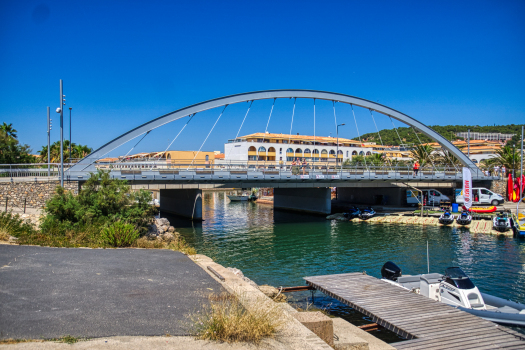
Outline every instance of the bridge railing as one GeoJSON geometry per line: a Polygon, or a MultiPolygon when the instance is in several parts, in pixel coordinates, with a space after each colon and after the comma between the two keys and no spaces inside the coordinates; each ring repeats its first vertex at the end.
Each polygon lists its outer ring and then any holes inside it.
{"type": "MultiPolygon", "coordinates": [[[[414,172],[411,165],[377,165],[360,163],[345,165],[319,161],[293,165],[290,161],[279,163],[267,161],[240,161],[202,162],[171,163],[164,161],[153,162],[125,161],[126,162],[98,163],[82,172],[83,178],[89,177],[89,173],[97,169],[111,170],[112,174],[123,176],[147,173],[152,174],[177,175],[181,174],[192,175],[198,174],[203,175],[221,175],[254,173],[280,176],[307,176],[330,175],[334,176],[353,175],[367,175],[392,177],[394,174],[414,177],[414,172]]],[[[49,164],[45,163],[34,163],[30,164],[0,164],[0,177],[9,177],[13,178],[24,177],[57,177],[60,173],[60,164],[56,163],[49,164]]],[[[457,178],[461,176],[461,168],[435,164],[431,166],[425,166],[419,169],[417,178],[426,178],[441,175],[457,178]]],[[[471,169],[473,177],[480,178],[487,176],[481,169],[471,169]]],[[[70,179],[78,174],[70,174],[69,169],[73,164],[64,164],[65,176],[70,179]]]]}

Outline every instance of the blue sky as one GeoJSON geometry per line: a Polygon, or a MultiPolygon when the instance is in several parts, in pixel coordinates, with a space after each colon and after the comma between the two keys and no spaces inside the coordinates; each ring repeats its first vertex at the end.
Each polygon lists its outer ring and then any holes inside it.
{"type": "MultiPolygon", "coordinates": [[[[2,120],[16,127],[21,142],[29,144],[36,153],[46,142],[46,107],[58,108],[59,79],[63,79],[67,106],[73,108],[73,141],[96,148],[124,132],[161,115],[197,102],[241,92],[285,88],[313,89],[339,92],[379,102],[420,120],[426,124],[519,124],[525,122],[525,3],[520,1],[235,1],[38,1],[4,0],[0,2],[0,112],[2,120]]],[[[213,110],[196,116],[170,149],[198,150],[221,110],[213,110]]],[[[247,105],[229,106],[202,150],[223,150],[223,142],[235,136],[246,111],[247,105]]],[[[180,120],[151,132],[134,151],[164,150],[184,124],[180,120]]],[[[264,131],[272,101],[255,101],[241,134],[264,131]]],[[[269,128],[271,132],[289,133],[292,108],[291,100],[277,100],[269,128]]],[[[313,133],[313,101],[298,101],[293,132],[313,133]]],[[[316,135],[335,134],[331,103],[317,102],[316,135]]],[[[357,137],[349,107],[342,106],[337,109],[338,121],[348,124],[340,130],[340,137],[357,137]]],[[[360,133],[375,131],[368,111],[356,109],[360,133]]],[[[53,123],[52,140],[59,140],[58,114],[52,112],[53,123]]],[[[378,115],[376,119],[380,128],[392,127],[389,120],[378,115]]],[[[126,154],[134,141],[115,150],[114,154],[126,154]]]]}

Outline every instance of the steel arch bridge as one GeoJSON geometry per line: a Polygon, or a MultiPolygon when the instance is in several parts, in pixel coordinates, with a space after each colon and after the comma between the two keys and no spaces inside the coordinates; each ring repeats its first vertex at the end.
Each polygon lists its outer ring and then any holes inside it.
{"type": "Polygon", "coordinates": [[[395,119],[416,129],[437,142],[459,160],[465,166],[477,172],[478,168],[468,157],[449,141],[438,133],[417,120],[407,115],[387,106],[357,97],[339,93],[311,90],[285,89],[283,90],[270,90],[242,93],[214,99],[188,106],[169,113],[152,120],[133,129],[117,137],[99,148],[81,160],[68,170],[71,173],[84,172],[96,161],[123,144],[135,138],[161,126],[179,119],[204,111],[228,105],[244,102],[267,99],[296,98],[325,100],[354,105],[374,111],[395,119]]]}

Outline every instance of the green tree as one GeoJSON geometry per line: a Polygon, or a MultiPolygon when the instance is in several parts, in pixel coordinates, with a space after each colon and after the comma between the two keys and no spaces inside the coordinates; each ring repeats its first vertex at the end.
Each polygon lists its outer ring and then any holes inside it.
{"type": "Polygon", "coordinates": [[[14,138],[12,139],[17,139],[17,130],[16,130],[13,128],[11,123],[9,124],[5,124],[7,123],[3,122],[3,125],[0,126],[0,131],[4,136],[14,138]]]}
{"type": "Polygon", "coordinates": [[[509,145],[507,145],[496,151],[496,157],[490,159],[485,162],[489,166],[493,166],[497,165],[501,167],[501,166],[505,166],[507,173],[511,173],[514,169],[514,174],[518,174],[520,170],[520,164],[521,160],[520,149],[518,149],[509,145]]]}
{"type": "Polygon", "coordinates": [[[127,182],[117,179],[112,179],[108,171],[100,170],[96,173],[92,173],[90,178],[82,187],[77,197],[58,185],[55,195],[46,203],[45,210],[46,215],[42,223],[41,228],[44,233],[57,231],[64,235],[67,231],[80,232],[87,227],[107,227],[118,221],[132,225],[141,233],[145,233],[148,225],[156,212],[156,208],[150,204],[151,200],[151,194],[144,190],[133,192],[127,182]]]}
{"type": "Polygon", "coordinates": [[[0,133],[0,164],[16,164],[33,163],[36,161],[36,157],[32,156],[30,147],[27,145],[21,145],[17,139],[11,137],[6,135],[7,134],[0,133]]]}
{"type": "Polygon", "coordinates": [[[416,161],[416,159],[421,166],[422,167],[427,165],[433,161],[433,157],[432,153],[434,150],[432,146],[428,145],[419,145],[410,150],[410,155],[412,159],[416,161]]]}

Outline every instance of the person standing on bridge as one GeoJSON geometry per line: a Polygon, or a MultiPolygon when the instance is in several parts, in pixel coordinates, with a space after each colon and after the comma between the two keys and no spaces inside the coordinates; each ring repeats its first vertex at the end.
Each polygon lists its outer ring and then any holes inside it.
{"type": "Polygon", "coordinates": [[[415,176],[417,176],[420,166],[417,160],[416,160],[413,166],[414,177],[415,176]]]}

